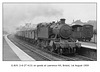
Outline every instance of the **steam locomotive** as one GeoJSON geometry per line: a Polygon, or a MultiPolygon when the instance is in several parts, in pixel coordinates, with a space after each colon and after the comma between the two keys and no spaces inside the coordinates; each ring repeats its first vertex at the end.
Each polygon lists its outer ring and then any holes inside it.
{"type": "Polygon", "coordinates": [[[48,50],[52,52],[55,52],[59,54],[72,54],[76,53],[81,46],[81,44],[73,39],[72,34],[73,34],[73,30],[72,27],[65,23],[65,19],[60,19],[60,20],[59,22],[43,23],[39,23],[36,28],[37,29],[31,29],[21,30],[17,31],[16,36],[20,38],[25,39],[34,43],[41,48],[44,49],[48,50]]]}

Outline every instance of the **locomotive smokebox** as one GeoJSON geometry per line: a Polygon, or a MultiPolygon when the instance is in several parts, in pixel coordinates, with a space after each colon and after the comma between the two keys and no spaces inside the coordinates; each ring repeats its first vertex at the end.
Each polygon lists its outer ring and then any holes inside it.
{"type": "Polygon", "coordinates": [[[62,18],[64,19],[60,19],[60,22],[63,24],[65,24],[65,20],[67,19],[62,18]]]}

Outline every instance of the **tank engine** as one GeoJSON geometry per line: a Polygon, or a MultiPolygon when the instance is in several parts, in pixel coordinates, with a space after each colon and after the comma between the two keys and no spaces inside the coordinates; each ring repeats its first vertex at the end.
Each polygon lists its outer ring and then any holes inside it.
{"type": "Polygon", "coordinates": [[[37,38],[38,36],[37,41],[40,47],[41,46],[43,48],[47,48],[49,50],[53,52],[56,52],[60,54],[70,54],[75,53],[77,49],[81,46],[80,43],[76,43],[71,37],[72,32],[72,28],[67,24],[65,24],[65,19],[60,19],[60,21],[55,23],[56,22],[48,23],[42,23],[37,26],[37,38]]]}

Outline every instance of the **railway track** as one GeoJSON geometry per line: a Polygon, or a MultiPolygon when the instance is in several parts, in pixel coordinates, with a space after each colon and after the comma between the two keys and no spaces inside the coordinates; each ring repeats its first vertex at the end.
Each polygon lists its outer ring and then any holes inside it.
{"type": "Polygon", "coordinates": [[[34,47],[29,45],[30,44],[26,44],[26,43],[14,38],[13,39],[8,36],[9,39],[15,44],[19,47],[23,47],[31,51],[31,52],[35,52],[38,56],[43,58],[44,60],[49,61],[61,61],[64,60],[59,58],[53,57],[53,56],[41,51],[42,50],[39,50],[35,48],[34,47]]]}
{"type": "Polygon", "coordinates": [[[42,58],[46,61],[50,61],[52,60],[44,56],[39,53],[36,53],[38,52],[32,49],[28,46],[26,46],[26,45],[21,43],[20,41],[20,43],[14,39],[12,39],[8,37],[13,43],[19,47],[21,47],[19,48],[23,50],[23,46],[26,50],[28,50],[35,53],[37,55],[42,58]]]}
{"type": "Polygon", "coordinates": [[[48,61],[94,61],[94,59],[93,59],[79,55],[77,54],[73,56],[67,56],[59,55],[55,53],[49,52],[51,51],[44,50],[35,46],[32,44],[24,41],[16,38],[17,37],[12,36],[8,36],[8,38],[18,46],[24,46],[22,47],[26,48],[31,51],[37,53],[35,54],[39,54],[37,55],[41,57],[45,60],[48,61]]]}

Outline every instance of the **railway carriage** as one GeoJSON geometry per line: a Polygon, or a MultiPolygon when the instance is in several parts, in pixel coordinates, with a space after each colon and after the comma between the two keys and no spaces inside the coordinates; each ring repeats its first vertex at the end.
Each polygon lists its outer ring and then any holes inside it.
{"type": "Polygon", "coordinates": [[[93,26],[88,24],[87,25],[83,25],[83,36],[85,41],[90,41],[93,36],[93,26]]]}
{"type": "Polygon", "coordinates": [[[73,39],[81,41],[83,40],[83,36],[82,27],[84,26],[80,25],[73,25],[72,28],[73,31],[72,34],[73,39]]]}
{"type": "Polygon", "coordinates": [[[93,26],[88,24],[82,25],[76,25],[78,24],[72,26],[73,31],[72,36],[75,40],[84,41],[90,41],[93,36],[93,26]]]}

